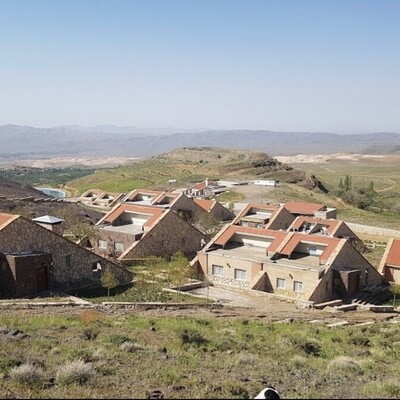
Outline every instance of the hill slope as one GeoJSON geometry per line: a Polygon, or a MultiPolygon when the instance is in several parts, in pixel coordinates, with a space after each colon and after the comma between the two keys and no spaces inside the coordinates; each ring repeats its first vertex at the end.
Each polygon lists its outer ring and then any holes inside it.
{"type": "Polygon", "coordinates": [[[204,147],[189,147],[175,150],[149,159],[134,163],[130,165],[109,170],[96,171],[94,174],[69,182],[68,186],[77,189],[81,192],[91,188],[97,188],[117,192],[125,192],[137,188],[152,187],[166,190],[184,186],[190,182],[198,181],[206,178],[215,179],[227,178],[240,180],[249,179],[274,179],[284,182],[295,183],[310,189],[316,188],[325,190],[319,181],[312,175],[284,164],[264,153],[246,150],[204,147]],[[173,187],[167,182],[171,179],[176,179],[176,183],[173,187]]]}

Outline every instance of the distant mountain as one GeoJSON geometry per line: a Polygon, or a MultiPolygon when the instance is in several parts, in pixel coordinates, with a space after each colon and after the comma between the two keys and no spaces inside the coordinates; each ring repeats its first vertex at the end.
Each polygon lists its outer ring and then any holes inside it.
{"type": "Polygon", "coordinates": [[[72,155],[77,156],[153,156],[179,148],[192,146],[203,147],[224,147],[263,151],[273,156],[281,155],[308,154],[327,154],[339,152],[349,152],[371,154],[376,150],[382,153],[398,152],[400,144],[400,133],[383,133],[353,134],[341,135],[329,133],[289,132],[275,132],[263,130],[222,130],[198,132],[181,132],[165,134],[152,134],[154,128],[133,132],[131,127],[115,127],[108,125],[104,125],[97,127],[64,126],[52,128],[35,128],[27,126],[9,125],[2,125],[0,129],[0,157],[7,158],[40,158],[72,155]]]}

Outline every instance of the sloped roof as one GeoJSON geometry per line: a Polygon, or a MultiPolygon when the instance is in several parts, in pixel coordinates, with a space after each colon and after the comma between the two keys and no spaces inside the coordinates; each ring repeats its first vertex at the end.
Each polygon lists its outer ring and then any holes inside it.
{"type": "Polygon", "coordinates": [[[150,217],[144,225],[144,226],[148,227],[153,225],[163,213],[164,213],[165,209],[153,206],[144,206],[140,205],[130,204],[122,203],[124,204],[119,204],[98,222],[106,222],[110,223],[114,222],[117,218],[125,212],[134,212],[146,214],[150,215],[150,217]]]}
{"type": "Polygon", "coordinates": [[[216,202],[215,200],[201,199],[194,199],[194,202],[200,206],[203,209],[208,212],[215,206],[216,202]]]}
{"type": "Polygon", "coordinates": [[[6,226],[11,222],[19,217],[19,215],[16,215],[4,213],[0,213],[0,230],[4,228],[6,226]]]}
{"type": "Polygon", "coordinates": [[[284,246],[283,248],[279,250],[279,254],[289,256],[294,252],[297,246],[301,243],[305,243],[325,246],[323,253],[319,256],[321,261],[322,262],[326,262],[337,246],[341,243],[341,239],[330,237],[325,237],[309,235],[306,236],[299,233],[297,233],[292,235],[292,236],[284,246]]]}
{"type": "Polygon", "coordinates": [[[400,266],[400,239],[394,239],[386,259],[385,262],[386,265],[400,266]]]}
{"type": "Polygon", "coordinates": [[[88,190],[81,195],[80,198],[88,197],[89,194],[96,194],[97,196],[101,194],[102,192],[103,194],[103,191],[99,189],[91,189],[89,190],[88,190]]]}
{"type": "Polygon", "coordinates": [[[270,217],[271,217],[279,210],[279,206],[272,205],[266,204],[262,204],[248,203],[239,213],[234,220],[233,223],[234,224],[239,222],[241,218],[242,218],[249,215],[252,211],[252,209],[255,209],[271,213],[270,217]]]}
{"type": "Polygon", "coordinates": [[[326,209],[326,206],[322,204],[312,203],[293,201],[289,201],[284,204],[285,208],[289,210],[291,213],[304,214],[313,215],[315,211],[320,211],[326,209]]]}
{"type": "Polygon", "coordinates": [[[327,227],[327,233],[332,234],[337,230],[337,229],[343,222],[338,220],[330,219],[323,219],[314,217],[306,216],[298,216],[290,227],[291,230],[291,228],[300,229],[301,227],[304,223],[317,224],[322,225],[327,227]]]}
{"type": "Polygon", "coordinates": [[[159,196],[164,192],[160,191],[157,191],[149,189],[134,189],[126,195],[124,199],[125,201],[129,201],[133,200],[136,196],[141,195],[147,195],[152,196],[153,200],[154,199],[158,196],[159,196]]]}
{"type": "Polygon", "coordinates": [[[244,227],[235,225],[230,225],[214,242],[215,244],[220,245],[224,245],[236,234],[248,234],[252,235],[256,237],[267,237],[273,239],[273,242],[268,249],[271,251],[275,251],[275,250],[287,235],[287,233],[285,232],[264,229],[262,230],[255,228],[244,227]]]}
{"type": "Polygon", "coordinates": [[[43,216],[32,219],[32,221],[37,222],[49,224],[58,224],[64,222],[64,219],[48,215],[44,215],[46,216],[43,216]]]}
{"type": "Polygon", "coordinates": [[[162,203],[163,200],[167,198],[170,198],[174,200],[178,197],[182,195],[182,193],[172,192],[160,192],[160,194],[155,198],[154,198],[152,203],[154,204],[158,204],[162,203]]]}

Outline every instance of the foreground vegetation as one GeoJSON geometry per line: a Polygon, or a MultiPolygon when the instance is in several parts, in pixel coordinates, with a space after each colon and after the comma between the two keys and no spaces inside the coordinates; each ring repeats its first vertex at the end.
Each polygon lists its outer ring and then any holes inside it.
{"type": "Polygon", "coordinates": [[[112,316],[93,311],[84,311],[81,315],[67,316],[33,315],[18,313],[0,316],[0,325],[19,329],[30,336],[24,339],[0,341],[0,397],[8,398],[145,398],[154,390],[161,390],[167,398],[253,398],[267,384],[275,385],[284,398],[400,398],[400,386],[398,376],[400,369],[400,329],[389,323],[355,327],[331,328],[304,323],[277,323],[239,319],[220,319],[177,317],[112,316]]]}

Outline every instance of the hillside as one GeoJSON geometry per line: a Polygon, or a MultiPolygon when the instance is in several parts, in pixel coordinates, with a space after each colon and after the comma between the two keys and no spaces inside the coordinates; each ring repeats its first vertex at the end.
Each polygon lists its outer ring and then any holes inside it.
{"type": "Polygon", "coordinates": [[[211,179],[275,179],[283,182],[294,183],[309,189],[318,189],[325,191],[322,185],[315,176],[293,168],[276,160],[263,152],[222,148],[200,147],[189,147],[178,149],[127,166],[106,170],[100,170],[91,175],[69,182],[68,187],[77,189],[80,193],[94,187],[105,190],[116,192],[123,192],[137,188],[145,188],[172,189],[184,186],[191,182],[199,181],[207,177],[211,179]],[[171,179],[176,179],[176,184],[171,185],[167,182],[171,179]]]}
{"type": "Polygon", "coordinates": [[[37,198],[42,198],[47,197],[45,194],[39,191],[28,185],[21,184],[16,182],[12,181],[0,176],[0,197],[13,198],[20,198],[32,196],[36,199],[37,198]]]}

